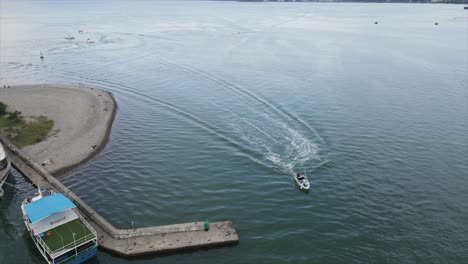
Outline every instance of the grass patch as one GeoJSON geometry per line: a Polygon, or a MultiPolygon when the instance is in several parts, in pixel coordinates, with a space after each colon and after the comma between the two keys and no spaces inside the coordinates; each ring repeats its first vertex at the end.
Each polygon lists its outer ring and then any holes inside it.
{"type": "Polygon", "coordinates": [[[72,248],[75,246],[74,242],[83,243],[84,241],[92,238],[92,232],[82,223],[80,219],[76,219],[72,221],[54,228],[49,231],[51,232],[45,232],[45,236],[43,238],[44,241],[51,250],[54,251],[68,245],[67,249],[68,248],[72,248]],[[72,234],[75,233],[75,236],[72,234]]]}
{"type": "Polygon", "coordinates": [[[31,117],[30,120],[26,121],[19,111],[11,112],[6,111],[6,105],[0,101],[0,133],[7,137],[12,143],[21,148],[22,147],[34,144],[42,141],[47,138],[54,125],[53,121],[44,116],[31,117]]]}

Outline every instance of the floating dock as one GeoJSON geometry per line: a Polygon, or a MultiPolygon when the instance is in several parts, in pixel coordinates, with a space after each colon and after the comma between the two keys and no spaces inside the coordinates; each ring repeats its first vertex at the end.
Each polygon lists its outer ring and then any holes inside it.
{"type": "Polygon", "coordinates": [[[63,194],[73,201],[78,208],[85,219],[90,223],[97,233],[99,246],[103,249],[124,257],[145,255],[161,253],[169,253],[184,250],[236,244],[240,241],[231,221],[209,223],[209,228],[205,232],[205,222],[199,222],[129,229],[117,229],[53,176],[49,174],[46,170],[3,137],[0,136],[0,140],[3,144],[7,153],[11,159],[12,165],[35,185],[43,187],[50,187],[55,191],[63,194]]]}

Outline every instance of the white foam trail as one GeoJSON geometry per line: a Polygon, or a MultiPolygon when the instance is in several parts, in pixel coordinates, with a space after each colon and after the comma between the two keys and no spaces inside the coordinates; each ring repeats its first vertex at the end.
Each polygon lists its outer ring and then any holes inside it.
{"type": "Polygon", "coordinates": [[[319,151],[319,147],[315,144],[313,140],[307,137],[281,120],[276,119],[264,113],[265,118],[272,126],[260,131],[250,130],[248,126],[241,120],[237,120],[231,124],[234,131],[241,136],[244,141],[260,153],[264,153],[264,157],[279,169],[286,172],[291,173],[300,169],[311,160],[320,160],[319,151]],[[270,137],[265,137],[266,133],[270,137]]]}

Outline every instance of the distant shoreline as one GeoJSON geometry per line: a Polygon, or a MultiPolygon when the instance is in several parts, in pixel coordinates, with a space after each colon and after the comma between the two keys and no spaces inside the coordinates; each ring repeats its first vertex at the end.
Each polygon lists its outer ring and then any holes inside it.
{"type": "Polygon", "coordinates": [[[458,0],[454,1],[446,0],[438,1],[422,0],[404,1],[406,0],[398,1],[371,1],[365,0],[367,1],[352,0],[354,1],[339,0],[335,1],[333,0],[327,1],[329,0],[320,1],[322,0],[315,1],[317,0],[211,0],[214,1],[225,1],[248,2],[289,2],[312,3],[380,3],[393,4],[391,3],[399,4],[403,3],[412,4],[458,4],[463,5],[468,4],[468,0],[458,0]]]}
{"type": "Polygon", "coordinates": [[[10,88],[0,88],[0,99],[7,104],[10,110],[21,111],[24,116],[36,116],[43,115],[54,121],[55,125],[53,129],[55,132],[50,133],[47,139],[34,145],[22,148],[34,161],[42,165],[47,171],[55,176],[61,175],[73,168],[93,158],[107,144],[117,109],[117,104],[111,93],[94,88],[65,85],[17,85],[10,88]]]}

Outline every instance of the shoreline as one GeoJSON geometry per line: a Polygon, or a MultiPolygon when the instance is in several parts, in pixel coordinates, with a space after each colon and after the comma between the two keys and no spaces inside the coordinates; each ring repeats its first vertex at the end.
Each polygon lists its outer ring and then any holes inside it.
{"type": "MultiPolygon", "coordinates": [[[[111,92],[105,91],[106,90],[97,89],[109,94],[111,99],[112,99],[114,107],[112,109],[111,114],[111,118],[107,121],[106,126],[106,131],[104,136],[99,145],[86,157],[77,163],[68,165],[61,168],[56,169],[53,173],[51,173],[53,176],[58,177],[63,175],[73,169],[87,162],[92,159],[98,154],[99,154],[109,141],[112,128],[114,122],[118,107],[117,103],[111,92]]],[[[93,88],[96,89],[98,88],[93,88]]]]}
{"type": "Polygon", "coordinates": [[[46,162],[42,167],[56,177],[60,176],[95,157],[107,145],[118,108],[117,102],[111,93],[99,88],[57,84],[41,85],[16,85],[9,88],[0,88],[0,100],[8,105],[8,109],[20,111],[26,117],[43,115],[54,121],[54,127],[45,140],[21,149],[40,164],[46,162]],[[53,161],[47,164],[46,160],[53,161]]]}

